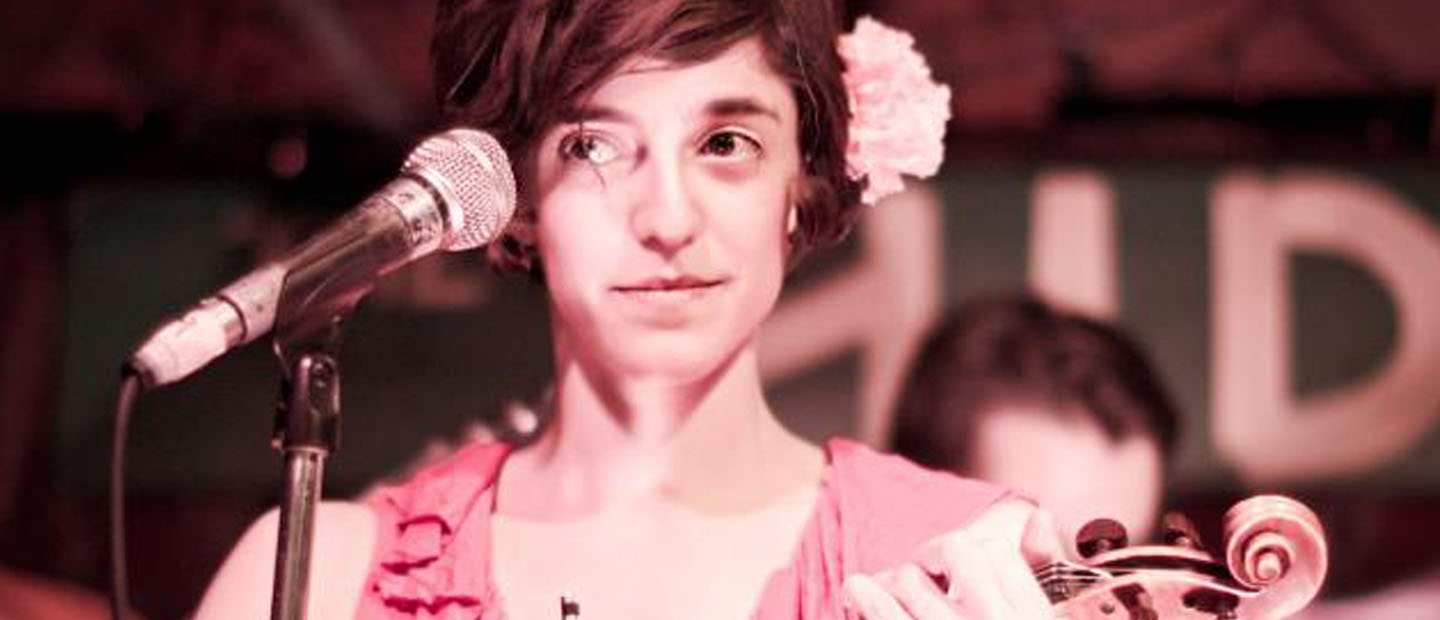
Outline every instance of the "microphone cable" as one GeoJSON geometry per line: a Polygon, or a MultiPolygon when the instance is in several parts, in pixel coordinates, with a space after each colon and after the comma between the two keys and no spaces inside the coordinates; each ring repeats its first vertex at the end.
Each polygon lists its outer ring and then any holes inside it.
{"type": "Polygon", "coordinates": [[[127,364],[122,371],[120,388],[113,419],[112,440],[109,479],[109,519],[111,587],[110,591],[111,613],[113,620],[124,620],[130,607],[127,572],[124,516],[125,512],[124,491],[125,452],[131,413],[142,386],[140,378],[127,364]]]}

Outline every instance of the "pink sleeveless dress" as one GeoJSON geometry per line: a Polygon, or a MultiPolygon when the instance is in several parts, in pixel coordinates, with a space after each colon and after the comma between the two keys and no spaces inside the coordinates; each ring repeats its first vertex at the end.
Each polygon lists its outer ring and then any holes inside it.
{"type": "MultiPolygon", "coordinates": [[[[1008,493],[1000,487],[918,467],[900,457],[879,453],[850,440],[833,439],[825,445],[828,461],[819,498],[789,565],[769,578],[752,618],[763,620],[827,620],[857,617],[843,609],[841,587],[845,577],[855,572],[871,573],[901,565],[926,541],[964,525],[1008,493]]],[[[438,464],[426,468],[402,485],[379,489],[365,500],[378,517],[377,545],[356,616],[358,620],[438,619],[449,620],[501,620],[504,612],[490,571],[491,517],[495,501],[495,484],[509,447],[499,443],[475,443],[438,464]]]]}

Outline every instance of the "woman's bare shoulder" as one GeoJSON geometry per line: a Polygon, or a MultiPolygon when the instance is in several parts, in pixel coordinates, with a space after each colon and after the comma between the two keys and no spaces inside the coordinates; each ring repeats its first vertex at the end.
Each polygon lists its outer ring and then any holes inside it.
{"type": "MultiPolygon", "coordinates": [[[[377,524],[376,514],[366,505],[353,502],[327,501],[319,505],[316,515],[307,610],[307,618],[353,618],[365,578],[368,573],[375,544],[377,524]]],[[[221,565],[193,616],[198,620],[252,619],[269,617],[279,521],[279,511],[273,508],[255,521],[242,536],[221,565]]]]}

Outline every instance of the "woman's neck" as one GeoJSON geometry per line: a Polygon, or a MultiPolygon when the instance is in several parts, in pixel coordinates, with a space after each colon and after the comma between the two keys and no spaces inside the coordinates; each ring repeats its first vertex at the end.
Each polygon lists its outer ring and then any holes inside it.
{"type": "Polygon", "coordinates": [[[561,349],[557,356],[554,421],[542,439],[509,460],[500,480],[498,511],[513,516],[544,520],[567,519],[662,499],[708,513],[733,513],[757,509],[804,485],[817,483],[824,464],[820,450],[789,433],[775,418],[764,398],[752,344],[746,346],[714,374],[694,381],[675,381],[664,378],[619,376],[584,364],[561,349]]]}

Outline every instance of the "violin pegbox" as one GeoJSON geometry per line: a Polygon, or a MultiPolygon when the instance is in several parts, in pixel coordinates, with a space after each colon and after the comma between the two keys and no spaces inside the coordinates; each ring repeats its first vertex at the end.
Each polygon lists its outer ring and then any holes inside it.
{"type": "Polygon", "coordinates": [[[1107,519],[1093,521],[1080,531],[1075,545],[1085,559],[1081,562],[1060,561],[1037,568],[1035,575],[1061,618],[1072,620],[1183,620],[1198,619],[1270,620],[1288,617],[1307,605],[1319,591],[1329,564],[1323,529],[1314,513],[1294,499],[1273,495],[1250,498],[1232,507],[1224,518],[1224,564],[1205,551],[1194,527],[1182,516],[1173,513],[1165,517],[1162,545],[1127,546],[1123,525],[1107,519]]]}

